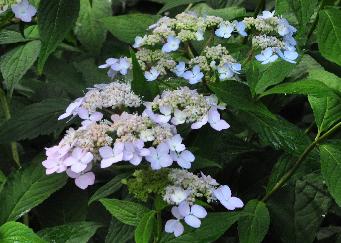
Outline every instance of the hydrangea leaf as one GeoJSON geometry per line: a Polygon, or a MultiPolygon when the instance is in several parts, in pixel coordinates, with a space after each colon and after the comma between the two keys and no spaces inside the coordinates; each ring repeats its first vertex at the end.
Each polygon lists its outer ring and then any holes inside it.
{"type": "Polygon", "coordinates": [[[308,79],[304,79],[304,80],[293,82],[289,82],[278,85],[264,92],[261,96],[265,96],[271,94],[298,94],[309,95],[317,97],[323,97],[327,96],[334,95],[334,94],[333,90],[323,83],[317,80],[308,79]]]}
{"type": "Polygon", "coordinates": [[[246,16],[246,12],[245,8],[240,7],[236,6],[232,6],[227,8],[213,9],[206,4],[205,3],[201,3],[196,5],[190,10],[196,12],[200,16],[208,15],[220,17],[226,20],[232,20],[246,16]]]}
{"type": "Polygon", "coordinates": [[[110,31],[110,33],[116,37],[120,40],[127,43],[133,43],[136,36],[145,34],[147,28],[158,20],[160,16],[156,15],[142,14],[126,14],[128,15],[115,16],[103,18],[101,20],[106,28],[110,31]]]}
{"type": "Polygon", "coordinates": [[[220,101],[225,103],[229,106],[239,110],[250,112],[261,113],[268,116],[273,117],[270,111],[261,103],[253,100],[250,93],[248,86],[242,83],[231,80],[226,80],[228,81],[213,83],[215,84],[209,84],[209,88],[216,94],[220,101]]]}
{"type": "Polygon", "coordinates": [[[137,226],[135,232],[135,242],[138,243],[149,243],[153,233],[153,229],[156,222],[155,213],[157,212],[153,211],[151,211],[147,213],[146,212],[137,226]]]}
{"type": "Polygon", "coordinates": [[[32,104],[25,107],[19,112],[18,112],[7,121],[0,126],[0,143],[6,143],[12,141],[18,141],[24,139],[31,139],[36,137],[40,135],[44,135],[49,134],[57,130],[65,127],[65,122],[61,121],[57,121],[58,116],[63,113],[69,101],[65,99],[48,99],[38,103],[32,104]]]}
{"type": "Polygon", "coordinates": [[[99,0],[94,0],[90,2],[89,0],[80,0],[80,11],[79,16],[77,20],[75,28],[75,32],[77,36],[80,41],[87,49],[91,51],[95,54],[98,53],[102,45],[106,38],[107,30],[103,25],[104,24],[97,20],[112,15],[112,11],[111,6],[112,5],[111,0],[107,1],[99,0]]]}
{"type": "Polygon", "coordinates": [[[142,70],[137,60],[135,53],[131,50],[131,54],[133,69],[133,80],[131,84],[132,90],[137,94],[145,98],[143,99],[146,100],[151,100],[159,93],[159,89],[157,84],[154,80],[154,82],[147,82],[145,78],[142,70]]]}
{"type": "Polygon", "coordinates": [[[0,43],[1,45],[5,44],[9,44],[14,43],[24,42],[29,41],[23,37],[21,33],[17,32],[18,31],[8,30],[5,29],[0,32],[0,43]]]}
{"type": "Polygon", "coordinates": [[[308,99],[314,113],[315,121],[318,128],[318,130],[319,134],[325,131],[331,127],[334,124],[340,120],[341,120],[341,99],[339,96],[335,95],[328,95],[330,96],[322,97],[318,98],[313,96],[308,96],[308,99]]]}
{"type": "Polygon", "coordinates": [[[341,167],[341,155],[340,151],[341,145],[341,140],[329,140],[331,141],[320,146],[321,166],[321,172],[329,191],[339,206],[341,205],[341,183],[340,179],[341,167]]]}
{"type": "Polygon", "coordinates": [[[1,57],[0,66],[1,72],[5,80],[5,83],[10,93],[12,93],[16,84],[21,80],[25,73],[29,70],[36,60],[39,54],[41,44],[40,41],[32,41],[17,47],[8,52],[1,57]]]}
{"type": "Polygon", "coordinates": [[[125,243],[133,238],[134,234],[134,227],[126,224],[124,224],[115,218],[113,218],[110,223],[108,233],[106,236],[105,243],[111,243],[116,242],[125,243]]]}
{"type": "Polygon", "coordinates": [[[184,5],[194,3],[202,2],[205,0],[167,0],[166,2],[165,0],[165,5],[160,9],[158,13],[160,14],[173,8],[184,5]]]}
{"type": "Polygon", "coordinates": [[[47,243],[45,240],[41,239],[38,235],[34,233],[32,229],[29,228],[25,225],[21,223],[17,222],[8,222],[0,226],[0,242],[5,243],[21,242],[30,243],[47,243]]]}
{"type": "Polygon", "coordinates": [[[323,215],[326,214],[331,204],[331,199],[325,192],[326,189],[320,176],[314,173],[312,173],[303,177],[288,185],[273,195],[268,202],[267,205],[269,209],[271,218],[271,222],[274,228],[274,231],[278,233],[282,242],[312,243],[316,236],[318,230],[323,219],[323,215]]]}
{"type": "Polygon", "coordinates": [[[142,205],[132,202],[123,200],[113,199],[100,199],[100,201],[109,212],[116,218],[122,222],[129,225],[136,226],[138,225],[145,213],[149,212],[150,210],[142,205]]]}
{"type": "Polygon", "coordinates": [[[33,163],[28,167],[18,170],[9,176],[0,195],[0,224],[12,220],[16,220],[49,197],[54,192],[66,184],[66,178],[65,174],[57,174],[46,176],[45,170],[41,164],[37,162],[38,163],[33,163]]]}
{"type": "Polygon", "coordinates": [[[294,69],[295,65],[290,63],[283,60],[278,60],[278,61],[265,65],[261,64],[257,61],[253,61],[247,68],[246,72],[247,78],[248,83],[253,94],[260,94],[264,92],[267,88],[271,86],[279,83],[283,81],[285,77],[289,75],[292,70],[294,69]]]}
{"type": "Polygon", "coordinates": [[[200,228],[196,229],[191,228],[189,229],[186,228],[185,232],[180,236],[176,238],[170,234],[166,233],[162,239],[161,238],[161,243],[189,243],[187,242],[196,243],[207,243],[214,242],[220,237],[239,219],[240,215],[235,212],[222,212],[218,213],[211,213],[204,219],[202,221],[200,228]]]}
{"type": "Polygon", "coordinates": [[[129,175],[127,174],[121,174],[116,176],[104,185],[97,190],[91,197],[89,200],[88,204],[90,205],[91,203],[100,199],[108,196],[114,193],[120,189],[122,185],[121,180],[127,177],[129,175]]]}
{"type": "Polygon", "coordinates": [[[317,31],[317,39],[320,51],[323,56],[329,60],[336,63],[336,64],[341,65],[341,10],[332,8],[320,11],[318,24],[317,31]]]}
{"type": "Polygon", "coordinates": [[[307,76],[311,79],[317,80],[324,83],[327,86],[341,93],[341,78],[332,73],[329,72],[324,70],[318,69],[313,69],[309,71],[309,76],[307,76]]]}
{"type": "Polygon", "coordinates": [[[38,61],[38,72],[42,73],[44,65],[46,61],[49,56],[57,47],[63,40],[68,33],[72,28],[78,16],[80,5],[79,0],[41,0],[39,4],[38,13],[38,23],[39,31],[42,42],[42,46],[40,54],[38,61]]]}
{"type": "Polygon", "coordinates": [[[97,230],[101,225],[97,223],[93,222],[87,222],[76,222],[58,226],[44,229],[38,232],[38,234],[40,237],[48,242],[61,243],[88,242],[91,237],[95,234],[97,230]]]}
{"type": "Polygon", "coordinates": [[[255,243],[262,242],[269,228],[270,223],[270,219],[269,212],[264,202],[256,200],[252,200],[247,203],[242,212],[246,214],[245,216],[241,216],[238,222],[238,231],[240,243],[255,243]]]}

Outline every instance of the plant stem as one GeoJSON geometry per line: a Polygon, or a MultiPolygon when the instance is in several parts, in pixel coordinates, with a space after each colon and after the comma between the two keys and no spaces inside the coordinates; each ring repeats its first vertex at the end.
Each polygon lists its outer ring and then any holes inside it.
{"type": "Polygon", "coordinates": [[[255,10],[254,15],[254,17],[258,17],[257,16],[260,12],[262,10],[265,8],[266,2],[265,0],[260,0],[258,5],[255,10]]]}
{"type": "Polygon", "coordinates": [[[155,240],[154,238],[154,243],[156,243],[160,241],[162,232],[162,221],[161,212],[159,212],[161,211],[157,212],[157,224],[156,231],[157,229],[155,240]]]}
{"type": "MultiPolygon", "coordinates": [[[[0,91],[0,101],[2,108],[4,112],[5,118],[7,120],[9,120],[11,117],[10,111],[7,99],[5,94],[3,90],[1,88],[0,91]]],[[[17,145],[15,142],[11,142],[11,150],[13,159],[16,164],[18,168],[21,168],[20,159],[18,151],[17,145]]]]}
{"type": "Polygon", "coordinates": [[[191,59],[195,57],[195,55],[194,55],[192,50],[189,44],[190,43],[185,43],[185,47],[188,54],[191,59]]]}
{"type": "Polygon", "coordinates": [[[269,192],[263,197],[262,201],[267,201],[271,195],[280,189],[290,178],[296,171],[305,159],[309,153],[313,150],[318,143],[327,138],[332,134],[339,128],[341,127],[341,122],[340,122],[330,129],[324,134],[321,137],[317,136],[313,142],[309,145],[299,157],[294,164],[294,165],[288,172],[281,177],[281,178],[269,192]]]}
{"type": "Polygon", "coordinates": [[[315,29],[319,18],[319,13],[324,3],[324,0],[321,0],[321,1],[318,7],[317,12],[317,16],[316,16],[312,25],[309,31],[307,37],[306,44],[306,46],[315,29]]]}
{"type": "Polygon", "coordinates": [[[186,8],[184,11],[185,12],[189,10],[190,10],[193,5],[193,3],[190,3],[186,8]]]}

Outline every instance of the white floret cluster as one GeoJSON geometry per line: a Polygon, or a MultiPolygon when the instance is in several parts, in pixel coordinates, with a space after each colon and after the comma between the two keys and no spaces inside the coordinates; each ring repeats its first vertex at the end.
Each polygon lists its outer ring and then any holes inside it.
{"type": "Polygon", "coordinates": [[[238,208],[242,208],[244,205],[242,201],[237,197],[233,197],[230,188],[226,185],[219,185],[215,179],[208,175],[204,175],[203,173],[199,176],[185,170],[179,169],[173,169],[168,173],[168,178],[171,184],[165,188],[163,198],[168,204],[173,205],[171,212],[175,219],[168,220],[165,225],[165,232],[172,233],[177,237],[184,233],[184,227],[182,223],[182,219],[189,227],[198,228],[201,226],[201,220],[207,216],[207,212],[205,208],[195,203],[197,199],[205,199],[209,203],[216,201],[218,201],[228,210],[234,210],[238,208]]]}
{"type": "Polygon", "coordinates": [[[260,54],[256,55],[256,59],[263,64],[267,64],[276,61],[279,57],[286,61],[291,63],[295,63],[299,53],[296,52],[296,41],[293,36],[297,32],[296,28],[289,24],[289,23],[285,18],[274,16],[275,12],[263,11],[262,15],[258,15],[256,18],[250,17],[244,18],[243,22],[246,26],[247,29],[256,32],[252,38],[252,44],[253,46],[262,50],[260,54]]]}
{"type": "Polygon", "coordinates": [[[205,96],[199,93],[195,90],[192,90],[187,87],[181,87],[177,89],[169,91],[169,90],[164,91],[160,96],[155,97],[153,101],[145,103],[146,108],[144,113],[155,122],[161,124],[170,122],[174,125],[178,125],[186,123],[191,125],[191,129],[199,129],[208,122],[214,130],[220,131],[229,128],[229,124],[225,121],[221,119],[218,110],[225,110],[225,104],[219,104],[216,95],[205,96]]]}

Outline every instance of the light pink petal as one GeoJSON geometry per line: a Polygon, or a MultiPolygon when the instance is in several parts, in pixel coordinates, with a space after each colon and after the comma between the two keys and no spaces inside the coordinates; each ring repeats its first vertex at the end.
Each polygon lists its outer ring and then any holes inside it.
{"type": "Polygon", "coordinates": [[[190,213],[190,207],[187,201],[184,201],[180,203],[178,207],[180,215],[183,217],[185,217],[189,215],[190,213]]]}
{"type": "Polygon", "coordinates": [[[114,157],[108,157],[110,158],[102,159],[101,162],[100,167],[102,168],[106,168],[111,166],[113,163],[117,162],[114,157]]]}
{"type": "Polygon", "coordinates": [[[223,129],[228,129],[230,126],[227,122],[223,120],[221,120],[214,122],[210,122],[210,126],[214,129],[218,131],[225,130],[223,129]]]}
{"type": "Polygon", "coordinates": [[[208,113],[208,121],[209,123],[213,123],[219,121],[220,119],[220,115],[216,108],[211,108],[208,113]]]}
{"type": "Polygon", "coordinates": [[[85,164],[86,164],[90,163],[93,159],[93,154],[90,152],[88,152],[82,157],[81,162],[85,164]]]}
{"type": "Polygon", "coordinates": [[[42,164],[44,167],[48,169],[52,168],[56,166],[56,162],[54,160],[50,160],[48,159],[44,161],[43,160],[42,164]]]}
{"type": "Polygon", "coordinates": [[[165,232],[169,233],[173,233],[175,230],[176,225],[178,221],[174,219],[170,219],[172,220],[168,220],[165,225],[165,232]]]}
{"type": "Polygon", "coordinates": [[[168,154],[169,152],[169,145],[165,143],[162,143],[157,146],[157,150],[158,154],[162,155],[164,154],[168,154]]]}
{"type": "Polygon", "coordinates": [[[85,170],[86,168],[86,164],[78,163],[79,162],[75,163],[71,166],[71,170],[74,172],[79,173],[85,170]]]}
{"type": "Polygon", "coordinates": [[[191,162],[193,162],[195,159],[194,155],[189,151],[187,150],[183,150],[185,151],[181,152],[180,157],[186,161],[191,162]]]}
{"type": "Polygon", "coordinates": [[[97,112],[93,113],[90,117],[90,120],[95,122],[99,121],[103,118],[103,114],[99,112],[97,112]]]}
{"type": "Polygon", "coordinates": [[[196,217],[192,215],[189,215],[184,218],[184,219],[186,223],[190,226],[194,228],[199,228],[201,226],[201,222],[200,219],[199,219],[196,217]]]}
{"type": "Polygon", "coordinates": [[[236,208],[241,208],[245,205],[244,204],[239,198],[235,197],[231,197],[230,201],[229,199],[229,203],[230,203],[236,208]]]}
{"type": "Polygon", "coordinates": [[[55,173],[57,171],[58,167],[54,167],[52,168],[46,169],[46,175],[49,175],[55,173]]]}
{"type": "Polygon", "coordinates": [[[109,158],[114,156],[114,153],[112,148],[108,146],[103,146],[105,147],[101,147],[99,150],[100,156],[104,159],[109,158]]]}
{"type": "Polygon", "coordinates": [[[173,216],[177,218],[178,219],[182,219],[183,217],[181,215],[177,206],[173,206],[171,210],[173,216]]]}
{"type": "Polygon", "coordinates": [[[135,154],[131,160],[129,160],[130,163],[136,166],[140,164],[142,160],[142,157],[135,154]]]}
{"type": "Polygon", "coordinates": [[[84,174],[79,176],[79,177],[75,179],[75,183],[78,187],[82,189],[86,189],[89,185],[93,185],[95,180],[95,174],[93,172],[89,172],[84,174]]]}
{"type": "Polygon", "coordinates": [[[90,119],[89,118],[89,113],[87,109],[81,107],[79,108],[78,108],[77,112],[79,117],[84,120],[90,119]]]}
{"type": "Polygon", "coordinates": [[[63,161],[63,164],[66,166],[72,166],[73,164],[78,163],[78,160],[70,156],[71,157],[69,157],[63,161]]]}
{"type": "Polygon", "coordinates": [[[191,208],[191,214],[192,214],[197,217],[200,218],[205,218],[207,216],[207,212],[205,208],[199,205],[193,205],[191,208]]]}
{"type": "Polygon", "coordinates": [[[184,230],[184,226],[180,223],[182,222],[177,221],[176,226],[175,224],[174,236],[177,237],[183,234],[184,230]]]}
{"type": "Polygon", "coordinates": [[[194,129],[199,129],[204,125],[207,123],[208,119],[207,115],[206,117],[205,115],[201,120],[196,122],[191,125],[191,128],[194,129]]]}
{"type": "Polygon", "coordinates": [[[68,170],[67,168],[66,173],[69,177],[74,179],[79,177],[81,175],[78,173],[76,173],[69,169],[68,170]]]}

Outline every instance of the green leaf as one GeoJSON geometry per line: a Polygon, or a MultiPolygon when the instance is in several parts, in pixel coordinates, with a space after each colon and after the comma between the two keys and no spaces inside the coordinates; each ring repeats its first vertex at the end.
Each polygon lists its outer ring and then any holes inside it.
{"type": "Polygon", "coordinates": [[[133,79],[131,83],[132,90],[137,94],[145,98],[145,100],[151,100],[157,95],[159,91],[158,86],[156,82],[148,82],[146,81],[142,70],[137,60],[135,53],[131,50],[131,54],[133,69],[133,79]]]}
{"type": "Polygon", "coordinates": [[[82,44],[89,50],[96,54],[99,52],[106,38],[107,31],[103,25],[99,20],[100,19],[112,15],[112,11],[111,6],[112,5],[111,0],[107,1],[99,0],[93,0],[91,5],[89,0],[80,0],[80,11],[79,16],[77,20],[75,29],[75,33],[82,44]]]}
{"type": "Polygon", "coordinates": [[[129,225],[124,224],[116,219],[114,218],[113,218],[110,224],[108,233],[105,240],[105,243],[113,243],[117,242],[121,243],[125,243],[134,237],[134,227],[129,225]]]}
{"type": "Polygon", "coordinates": [[[250,200],[242,211],[247,215],[245,216],[241,216],[238,222],[238,231],[240,243],[255,243],[262,242],[265,236],[268,231],[270,223],[270,219],[269,212],[266,206],[263,202],[256,200],[250,200]]]}
{"type": "Polygon", "coordinates": [[[320,11],[318,24],[317,31],[317,38],[319,49],[322,55],[327,59],[341,66],[341,10],[331,8],[324,10],[320,11]]]}
{"type": "Polygon", "coordinates": [[[3,29],[0,33],[0,44],[7,44],[23,42],[29,41],[23,37],[21,33],[15,31],[3,29]]]}
{"type": "Polygon", "coordinates": [[[122,222],[129,225],[136,226],[138,225],[145,213],[149,212],[150,210],[140,204],[128,201],[115,199],[100,199],[100,201],[109,212],[116,218],[122,222]]]}
{"type": "Polygon", "coordinates": [[[101,20],[106,28],[116,37],[120,40],[127,43],[133,43],[136,36],[140,35],[144,35],[148,27],[153,24],[158,20],[160,16],[156,15],[142,14],[129,14],[125,15],[115,16],[103,18],[101,20]]]}
{"type": "Polygon", "coordinates": [[[66,125],[64,121],[57,121],[58,116],[64,112],[67,105],[68,105],[69,101],[65,99],[48,99],[38,103],[32,104],[25,107],[21,110],[17,112],[7,121],[0,126],[0,143],[6,143],[12,141],[17,141],[25,139],[31,139],[36,137],[40,135],[44,135],[49,134],[57,130],[62,128],[66,125]]]}
{"type": "Polygon", "coordinates": [[[266,91],[261,95],[262,97],[271,94],[296,94],[309,95],[317,97],[323,97],[331,95],[334,95],[334,93],[332,89],[331,89],[323,83],[316,80],[307,79],[303,80],[294,82],[289,82],[278,85],[266,91]]]}
{"type": "Polygon", "coordinates": [[[40,237],[48,242],[59,243],[71,243],[88,242],[91,237],[95,234],[97,230],[101,225],[97,223],[93,222],[76,222],[58,226],[44,229],[38,232],[38,234],[40,237]]]}
{"type": "Polygon", "coordinates": [[[107,183],[101,187],[93,194],[89,200],[88,205],[92,204],[91,203],[100,199],[108,196],[114,193],[120,189],[122,185],[121,180],[127,177],[129,175],[127,174],[121,174],[116,176],[107,183]]]}
{"type": "Polygon", "coordinates": [[[269,209],[273,227],[274,227],[274,231],[278,232],[282,242],[311,243],[314,241],[317,232],[323,219],[322,215],[326,214],[331,204],[331,200],[326,193],[326,189],[323,184],[322,179],[319,175],[313,173],[306,176],[285,187],[273,195],[268,202],[267,205],[269,209]]]}
{"type": "Polygon", "coordinates": [[[184,5],[194,3],[202,2],[205,0],[167,0],[163,2],[165,2],[165,5],[159,10],[158,14],[160,14],[173,8],[184,5]]]}
{"type": "Polygon", "coordinates": [[[245,8],[240,7],[236,6],[232,6],[227,8],[215,9],[214,9],[210,7],[205,3],[201,3],[196,5],[190,10],[195,12],[200,16],[209,15],[216,16],[220,17],[226,20],[234,20],[234,19],[246,16],[246,12],[245,8]]]}
{"type": "Polygon", "coordinates": [[[315,121],[318,128],[318,130],[319,134],[325,131],[331,127],[334,124],[340,120],[341,120],[341,99],[339,96],[335,95],[332,95],[320,98],[309,96],[308,95],[308,99],[314,113],[315,121]]]}
{"type": "Polygon", "coordinates": [[[304,29],[308,29],[307,26],[307,25],[310,21],[311,18],[314,13],[314,11],[318,2],[318,0],[289,0],[289,4],[297,19],[299,24],[300,24],[300,28],[304,29]]]}
{"type": "Polygon", "coordinates": [[[0,192],[1,192],[6,181],[6,177],[2,171],[0,169],[0,192]]]}
{"type": "Polygon", "coordinates": [[[153,233],[153,229],[156,222],[155,215],[156,212],[154,211],[150,211],[143,216],[137,227],[135,231],[135,242],[138,243],[147,243],[149,242],[151,238],[153,233]]]}
{"type": "Polygon", "coordinates": [[[50,197],[37,207],[36,207],[34,211],[40,224],[41,228],[52,227],[66,224],[74,222],[78,222],[85,221],[88,213],[88,204],[87,206],[88,198],[88,194],[87,190],[80,190],[75,184],[73,180],[69,180],[69,182],[62,188],[56,192],[51,195],[50,197]],[[53,214],[49,213],[53,210],[53,214]],[[46,217],[47,214],[50,217],[46,217]]]}
{"type": "Polygon", "coordinates": [[[1,57],[0,66],[1,71],[2,75],[5,80],[5,83],[10,93],[12,93],[15,86],[21,79],[28,70],[29,70],[36,60],[39,53],[41,44],[40,41],[32,41],[25,44],[15,48],[5,54],[1,57]]]}
{"type": "Polygon", "coordinates": [[[327,86],[331,88],[336,90],[341,93],[341,78],[332,73],[329,72],[324,70],[318,69],[313,69],[309,71],[309,78],[312,79],[317,80],[323,83],[327,86]]]}
{"type": "Polygon", "coordinates": [[[209,84],[209,88],[214,92],[221,101],[225,103],[232,108],[244,111],[250,112],[261,113],[265,115],[273,116],[263,104],[252,99],[248,86],[240,82],[235,81],[231,80],[226,80],[228,81],[213,83],[214,84],[209,84]]]}
{"type": "Polygon", "coordinates": [[[0,226],[0,242],[5,243],[17,243],[15,242],[22,243],[45,243],[47,242],[43,240],[37,235],[29,228],[25,225],[21,223],[17,222],[8,222],[0,226]]]}
{"type": "Polygon", "coordinates": [[[222,169],[223,168],[220,164],[216,162],[205,158],[201,156],[196,155],[195,158],[195,163],[193,163],[192,169],[195,170],[197,170],[205,168],[210,168],[214,167],[222,169]]]}
{"type": "Polygon", "coordinates": [[[341,140],[337,140],[333,141],[332,140],[328,143],[324,144],[320,146],[321,166],[321,172],[329,191],[339,206],[341,205],[341,183],[340,179],[341,167],[341,140]]]}
{"type": "Polygon", "coordinates": [[[246,71],[247,79],[248,83],[253,94],[260,94],[264,92],[267,88],[271,86],[279,83],[283,81],[286,76],[288,76],[295,66],[292,64],[283,60],[279,60],[267,65],[262,64],[257,61],[253,61],[249,66],[246,71]]]}
{"type": "Polygon", "coordinates": [[[169,234],[167,234],[161,239],[161,243],[189,243],[187,242],[196,243],[207,243],[214,242],[226,232],[239,218],[239,214],[235,212],[230,212],[226,213],[219,212],[221,213],[209,213],[207,217],[203,219],[200,228],[196,229],[191,228],[186,230],[180,237],[175,238],[169,234]]]}
{"type": "MultiPolygon", "coordinates": [[[[295,155],[299,155],[310,143],[309,137],[300,129],[294,125],[279,117],[275,119],[264,116],[261,114],[254,114],[250,113],[248,114],[240,114],[240,117],[243,117],[243,120],[248,121],[246,125],[250,127],[254,131],[257,133],[263,145],[268,145],[276,149],[282,149],[295,155]]],[[[317,155],[312,153],[311,156],[317,155]]]]}
{"type": "Polygon", "coordinates": [[[80,6],[79,0],[41,0],[39,5],[38,12],[38,23],[39,31],[42,42],[42,47],[39,58],[38,63],[38,72],[42,73],[44,65],[46,61],[49,56],[57,47],[60,44],[71,29],[77,18],[80,6]]]}
{"type": "Polygon", "coordinates": [[[18,170],[9,176],[0,195],[0,224],[12,220],[16,220],[49,197],[53,193],[60,188],[64,186],[66,182],[66,178],[65,174],[60,174],[46,175],[45,170],[41,164],[37,162],[38,163],[33,163],[29,166],[23,169],[18,170]]]}

